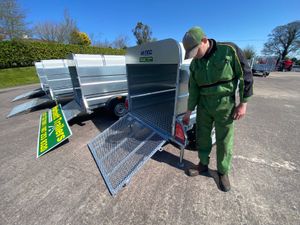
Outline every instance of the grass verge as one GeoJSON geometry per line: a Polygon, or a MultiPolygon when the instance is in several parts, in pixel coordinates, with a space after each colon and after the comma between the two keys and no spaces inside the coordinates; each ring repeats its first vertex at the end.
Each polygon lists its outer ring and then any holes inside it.
{"type": "Polygon", "coordinates": [[[35,67],[20,67],[20,68],[0,69],[0,89],[5,88],[28,84],[39,83],[39,81],[38,77],[36,73],[35,67]]]}

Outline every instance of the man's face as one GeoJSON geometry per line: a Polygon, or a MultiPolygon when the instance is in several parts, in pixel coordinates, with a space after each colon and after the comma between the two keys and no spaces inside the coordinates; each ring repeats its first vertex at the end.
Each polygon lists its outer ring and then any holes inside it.
{"type": "Polygon", "coordinates": [[[198,50],[196,56],[193,58],[200,59],[205,55],[207,49],[206,47],[206,43],[203,39],[200,44],[198,46],[198,50]]]}

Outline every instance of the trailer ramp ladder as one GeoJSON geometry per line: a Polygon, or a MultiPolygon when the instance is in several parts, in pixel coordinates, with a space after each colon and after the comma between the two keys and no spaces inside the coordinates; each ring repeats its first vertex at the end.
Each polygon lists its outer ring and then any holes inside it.
{"type": "Polygon", "coordinates": [[[35,89],[31,91],[24,93],[16,97],[11,101],[13,102],[18,101],[24,99],[37,97],[44,96],[46,93],[40,88],[36,89],[35,89]]]}
{"type": "Polygon", "coordinates": [[[7,118],[13,117],[14,116],[32,111],[39,107],[49,106],[55,103],[55,101],[54,101],[47,96],[43,96],[43,97],[33,99],[33,100],[23,103],[14,107],[7,116],[7,118]]]}
{"type": "Polygon", "coordinates": [[[130,179],[163,145],[166,142],[164,138],[159,135],[153,130],[141,122],[130,114],[128,114],[120,119],[110,127],[93,139],[88,145],[89,148],[94,158],[104,180],[110,192],[113,196],[116,195],[119,190],[128,183],[130,179]]]}

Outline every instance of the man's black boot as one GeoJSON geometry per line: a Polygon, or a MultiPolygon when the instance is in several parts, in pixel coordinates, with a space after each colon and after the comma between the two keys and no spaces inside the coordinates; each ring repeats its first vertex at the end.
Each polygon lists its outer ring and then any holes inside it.
{"type": "Polygon", "coordinates": [[[187,175],[192,177],[195,176],[199,175],[208,171],[208,166],[206,165],[201,164],[201,162],[196,166],[194,166],[188,169],[187,171],[187,175]]]}
{"type": "Polygon", "coordinates": [[[231,191],[230,190],[231,188],[228,175],[227,174],[223,174],[219,173],[219,181],[220,189],[225,192],[231,191]]]}

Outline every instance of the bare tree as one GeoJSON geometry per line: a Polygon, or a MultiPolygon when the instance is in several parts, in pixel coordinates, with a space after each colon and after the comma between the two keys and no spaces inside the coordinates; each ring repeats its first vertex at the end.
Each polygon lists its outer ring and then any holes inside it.
{"type": "Polygon", "coordinates": [[[71,35],[76,29],[78,32],[78,28],[75,20],[71,18],[70,14],[69,14],[68,10],[65,10],[64,13],[64,19],[60,25],[59,24],[59,29],[58,42],[66,43],[70,43],[71,41],[71,35]]]}
{"type": "Polygon", "coordinates": [[[255,54],[256,55],[254,48],[255,47],[248,45],[250,46],[246,46],[243,50],[244,53],[246,57],[246,59],[249,59],[254,58],[255,54]]]}
{"type": "Polygon", "coordinates": [[[289,53],[295,53],[299,52],[300,44],[300,22],[299,20],[287,24],[282,26],[277,26],[272,32],[269,36],[269,38],[268,42],[264,44],[264,48],[262,52],[267,55],[274,55],[278,56],[278,61],[285,58],[289,53]]]}
{"type": "Polygon", "coordinates": [[[27,34],[29,33],[26,22],[25,21],[26,16],[24,11],[21,9],[16,0],[0,0],[0,35],[3,39],[7,39],[22,38],[27,34]]]}
{"type": "Polygon", "coordinates": [[[128,36],[124,35],[120,35],[113,41],[112,46],[115,48],[123,49],[128,47],[129,40],[128,36]]]}
{"type": "Polygon", "coordinates": [[[103,41],[95,41],[94,46],[104,48],[112,48],[112,43],[110,42],[106,39],[103,41]]]}
{"type": "Polygon", "coordinates": [[[136,43],[139,45],[143,44],[144,43],[150,42],[153,39],[151,38],[152,32],[150,26],[147,25],[142,23],[143,22],[138,22],[136,26],[132,31],[134,36],[136,37],[137,41],[136,43]]]}
{"type": "Polygon", "coordinates": [[[71,36],[72,32],[77,31],[78,31],[77,24],[76,26],[76,21],[70,17],[69,13],[66,9],[64,13],[64,18],[62,22],[57,23],[53,22],[49,22],[41,23],[37,24],[34,28],[35,33],[37,37],[43,40],[49,41],[53,41],[67,44],[71,43],[71,36]]]}
{"type": "Polygon", "coordinates": [[[46,23],[41,23],[37,24],[34,28],[35,33],[37,36],[39,38],[43,40],[50,41],[58,41],[57,39],[58,27],[57,27],[58,25],[52,22],[44,22],[46,23]]]}

